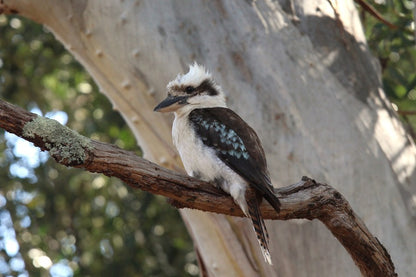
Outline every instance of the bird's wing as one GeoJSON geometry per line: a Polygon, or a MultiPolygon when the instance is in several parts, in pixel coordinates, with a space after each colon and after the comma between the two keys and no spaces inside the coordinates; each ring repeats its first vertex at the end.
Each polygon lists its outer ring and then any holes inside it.
{"type": "Polygon", "coordinates": [[[273,193],[270,178],[268,172],[264,151],[257,135],[253,129],[233,111],[227,108],[218,107],[214,108],[195,109],[190,113],[189,118],[197,133],[202,139],[203,143],[211,148],[215,149],[217,155],[221,160],[242,177],[259,192],[263,195],[274,208],[279,212],[280,203],[273,193]]]}

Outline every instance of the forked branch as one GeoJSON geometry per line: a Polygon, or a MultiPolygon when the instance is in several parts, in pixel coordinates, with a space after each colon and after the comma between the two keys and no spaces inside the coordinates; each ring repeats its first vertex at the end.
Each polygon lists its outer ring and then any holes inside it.
{"type": "MultiPolygon", "coordinates": [[[[110,176],[118,177],[132,187],[153,193],[165,196],[170,199],[171,203],[178,208],[189,208],[235,216],[243,216],[242,212],[229,195],[207,183],[164,168],[137,156],[133,153],[119,148],[113,145],[88,139],[53,120],[41,117],[1,100],[0,101],[0,127],[25,139],[32,142],[43,150],[49,151],[50,155],[59,163],[68,166],[83,168],[91,172],[98,172],[110,176]]],[[[281,203],[281,211],[278,215],[267,202],[263,201],[261,209],[264,218],[284,220],[293,219],[319,219],[342,244],[349,253],[364,276],[397,276],[394,266],[388,253],[381,243],[369,231],[365,225],[352,209],[346,199],[337,191],[329,185],[318,183],[307,177],[303,177],[298,183],[275,190],[281,203]]]]}

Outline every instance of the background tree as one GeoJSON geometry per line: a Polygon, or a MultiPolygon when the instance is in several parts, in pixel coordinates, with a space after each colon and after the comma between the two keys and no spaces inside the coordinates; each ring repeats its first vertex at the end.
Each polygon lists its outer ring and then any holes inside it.
{"type": "MultiPolygon", "coordinates": [[[[284,185],[298,179],[300,175],[307,174],[329,183],[344,185],[339,188],[391,253],[400,275],[411,274],[416,265],[411,256],[412,240],[405,241],[414,235],[414,228],[410,225],[415,181],[414,164],[414,144],[406,138],[381,90],[377,67],[366,49],[355,9],[350,2],[317,1],[309,5],[297,1],[268,3],[256,2],[234,6],[230,3],[190,3],[173,2],[169,5],[132,1],[123,2],[120,6],[114,7],[105,2],[83,4],[77,2],[72,5],[45,1],[40,5],[5,2],[6,11],[15,11],[49,26],[67,47],[90,71],[101,88],[122,113],[138,138],[146,156],[171,167],[177,167],[178,161],[170,145],[169,123],[150,112],[155,102],[163,97],[165,84],[190,62],[195,59],[208,65],[229,94],[229,104],[255,127],[264,142],[275,184],[284,185]],[[100,14],[104,12],[110,15],[104,20],[100,14]],[[52,7],[46,14],[45,7],[52,7]]],[[[340,275],[350,276],[354,266],[346,253],[324,228],[316,223],[298,223],[274,222],[270,225],[274,231],[272,240],[275,268],[267,268],[250,254],[253,250],[250,227],[246,229],[244,220],[184,211],[183,215],[209,272],[236,274],[241,270],[248,275],[254,275],[256,271],[270,273],[275,270],[283,275],[305,276],[340,275]],[[225,252],[224,249],[233,249],[236,253],[225,252]],[[231,267],[230,263],[237,262],[239,266],[231,267]]],[[[111,239],[101,247],[105,250],[117,244],[111,239]]]]}

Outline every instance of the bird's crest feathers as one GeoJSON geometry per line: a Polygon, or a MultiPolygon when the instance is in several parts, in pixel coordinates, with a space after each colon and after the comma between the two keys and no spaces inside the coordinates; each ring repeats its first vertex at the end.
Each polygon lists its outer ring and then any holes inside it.
{"type": "Polygon", "coordinates": [[[167,86],[169,88],[174,86],[189,85],[197,86],[207,79],[212,79],[212,75],[205,69],[205,67],[194,62],[194,64],[190,65],[189,64],[189,69],[188,73],[184,74],[178,74],[176,78],[170,82],[167,86]]]}

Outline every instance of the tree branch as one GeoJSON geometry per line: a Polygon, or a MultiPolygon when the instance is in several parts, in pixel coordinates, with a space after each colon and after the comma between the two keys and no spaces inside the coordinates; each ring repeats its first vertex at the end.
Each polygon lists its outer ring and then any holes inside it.
{"type": "MultiPolygon", "coordinates": [[[[171,204],[179,208],[189,208],[235,216],[243,216],[242,212],[229,195],[210,184],[182,174],[169,170],[137,156],[133,153],[119,148],[113,145],[88,139],[54,120],[40,117],[0,99],[0,127],[25,139],[32,142],[43,150],[47,150],[55,160],[63,165],[84,168],[89,171],[102,173],[108,176],[118,177],[132,187],[153,193],[165,196],[170,199],[171,204]]],[[[261,206],[261,211],[264,218],[285,220],[292,219],[319,219],[342,244],[349,253],[364,276],[397,276],[394,266],[388,253],[381,243],[369,231],[365,225],[352,209],[346,199],[337,191],[329,185],[318,183],[307,177],[303,177],[298,183],[283,188],[275,189],[281,203],[281,211],[278,215],[271,206],[264,200],[261,206]]]]}

